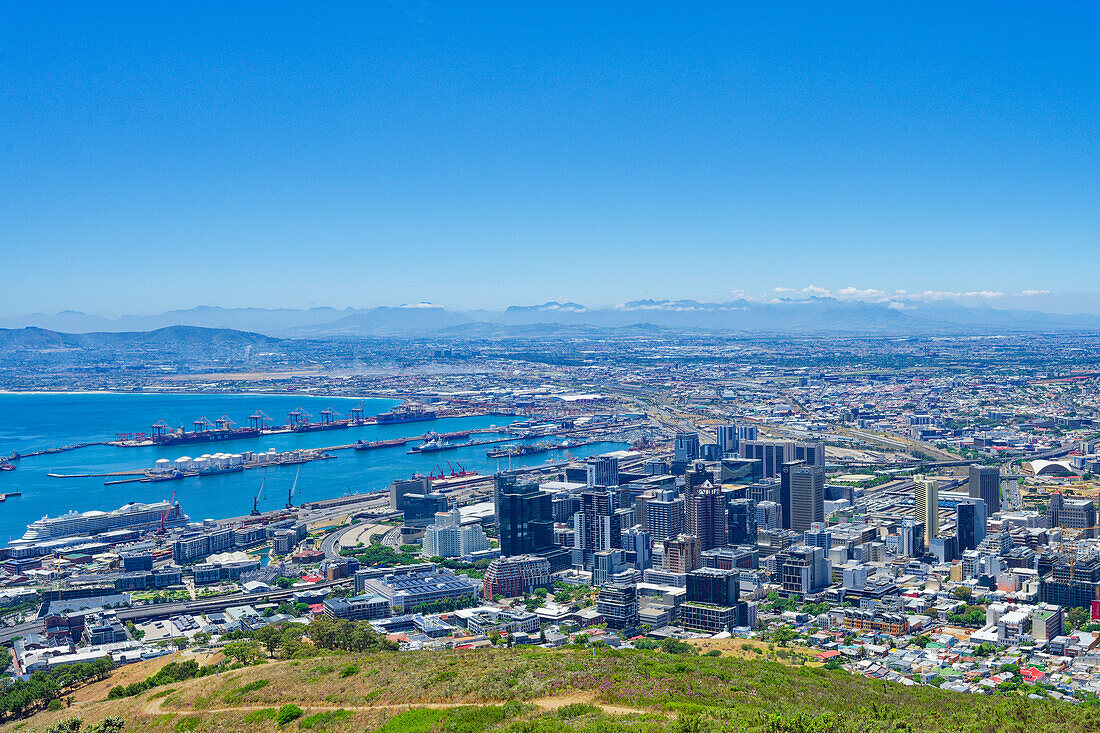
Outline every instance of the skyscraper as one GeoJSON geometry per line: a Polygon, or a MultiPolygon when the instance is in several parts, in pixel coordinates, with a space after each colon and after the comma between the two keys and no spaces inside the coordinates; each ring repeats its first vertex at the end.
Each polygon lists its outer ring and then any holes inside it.
{"type": "Polygon", "coordinates": [[[699,459],[699,437],[697,433],[689,432],[681,432],[676,434],[674,444],[674,460],[678,462],[689,462],[699,459]]]}
{"type": "Polygon", "coordinates": [[[591,487],[599,486],[610,487],[619,485],[619,471],[618,458],[613,456],[596,456],[586,460],[587,478],[587,484],[591,487]]]}
{"type": "Polygon", "coordinates": [[[409,494],[418,494],[422,495],[430,493],[430,484],[427,477],[417,476],[407,480],[396,480],[391,483],[390,488],[390,508],[394,511],[402,511],[405,507],[405,496],[409,494]]]}
{"type": "Polygon", "coordinates": [[[824,467],[813,465],[797,465],[790,468],[790,508],[791,516],[789,528],[797,532],[804,532],[811,528],[813,524],[824,521],[824,492],[825,472],[824,467]]]}
{"type": "Polygon", "coordinates": [[[783,463],[791,461],[794,453],[794,443],[790,441],[770,441],[742,440],[740,447],[740,458],[762,460],[763,478],[779,477],[783,463]]]}
{"type": "Polygon", "coordinates": [[[692,497],[691,514],[693,519],[689,524],[693,533],[699,538],[700,546],[703,551],[727,545],[727,534],[726,501],[721,489],[707,482],[697,489],[692,497]]]}
{"type": "Polygon", "coordinates": [[[971,498],[982,499],[985,503],[987,512],[991,515],[1000,511],[1000,469],[995,466],[986,466],[970,465],[969,472],[968,493],[971,498]]]}
{"type": "Polygon", "coordinates": [[[686,573],[701,566],[699,539],[692,535],[682,535],[673,540],[669,540],[664,543],[664,567],[668,572],[679,573],[686,573]]]}
{"type": "Polygon", "coordinates": [[[719,425],[717,428],[717,443],[723,454],[731,456],[736,454],[739,448],[738,431],[738,426],[732,424],[728,425],[719,425]]]}
{"type": "Polygon", "coordinates": [[[973,499],[961,502],[956,507],[956,534],[958,541],[958,549],[960,553],[966,550],[976,549],[985,537],[987,524],[986,509],[984,501],[980,499],[973,499]]]}
{"type": "Polygon", "coordinates": [[[501,556],[508,556],[528,554],[553,546],[553,529],[554,523],[550,495],[540,490],[537,484],[516,485],[514,481],[504,482],[499,486],[498,515],[501,556]]]}
{"type": "Polygon", "coordinates": [[[635,568],[640,571],[644,571],[652,566],[652,535],[638,524],[628,529],[622,531],[622,547],[625,552],[629,561],[633,562],[635,568]]]}
{"type": "Polygon", "coordinates": [[[791,529],[792,514],[791,501],[791,471],[796,467],[804,465],[804,461],[787,461],[780,466],[779,479],[780,477],[779,492],[779,503],[782,509],[782,514],[781,521],[783,529],[791,529]]]}
{"type": "Polygon", "coordinates": [[[727,505],[727,542],[732,545],[755,545],[757,536],[756,525],[756,508],[755,503],[751,498],[732,499],[727,505]]]}
{"type": "Polygon", "coordinates": [[[824,467],[825,463],[825,443],[820,442],[800,443],[796,443],[794,447],[793,460],[803,460],[807,465],[824,467]]]}
{"type": "Polygon", "coordinates": [[[931,547],[931,541],[939,532],[938,490],[939,480],[931,477],[916,477],[914,494],[915,520],[924,524],[924,537],[925,547],[931,547]]]}
{"type": "Polygon", "coordinates": [[[685,499],[679,496],[672,490],[665,490],[658,493],[657,498],[645,502],[645,517],[644,526],[651,534],[655,541],[663,541],[675,538],[684,532],[686,518],[685,499]]]}
{"type": "Polygon", "coordinates": [[[776,502],[770,501],[761,501],[756,504],[756,521],[758,529],[770,532],[780,529],[782,509],[776,502]]]}

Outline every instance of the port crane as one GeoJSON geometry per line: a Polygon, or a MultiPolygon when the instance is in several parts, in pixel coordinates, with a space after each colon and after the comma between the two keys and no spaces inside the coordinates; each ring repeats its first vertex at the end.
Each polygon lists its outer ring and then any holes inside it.
{"type": "Polygon", "coordinates": [[[223,414],[224,415],[217,419],[213,422],[217,429],[228,431],[236,423],[227,416],[223,414]]]}
{"type": "Polygon", "coordinates": [[[213,425],[205,416],[201,416],[201,417],[194,421],[193,425],[195,432],[201,432],[208,429],[213,425]]]}
{"type": "Polygon", "coordinates": [[[165,527],[166,521],[171,510],[175,503],[176,495],[176,489],[174,489],[171,498],[165,511],[161,516],[158,528],[157,533],[163,535],[165,532],[165,527]]]}
{"type": "Polygon", "coordinates": [[[365,400],[359,403],[356,407],[349,409],[351,419],[355,422],[362,422],[364,410],[365,400]]]}
{"type": "Polygon", "coordinates": [[[260,430],[265,426],[264,423],[273,421],[273,419],[261,410],[258,410],[248,417],[250,427],[260,430]]]}
{"type": "Polygon", "coordinates": [[[288,493],[288,500],[285,508],[289,510],[294,508],[292,501],[293,496],[295,492],[300,474],[300,466],[296,473],[296,475],[293,483],[288,493]]]}
{"type": "Polygon", "coordinates": [[[263,479],[259,490],[254,500],[254,504],[251,512],[250,513],[251,516],[260,516],[261,513],[258,509],[258,503],[263,493],[265,479],[263,479]]]}
{"type": "Polygon", "coordinates": [[[309,425],[312,415],[299,406],[299,407],[287,414],[292,428],[302,425],[309,425]]]}
{"type": "Polygon", "coordinates": [[[336,416],[341,415],[331,407],[328,407],[320,411],[321,422],[324,426],[333,423],[336,416]]]}
{"type": "Polygon", "coordinates": [[[155,438],[160,437],[172,432],[172,428],[162,419],[151,426],[151,435],[155,438]]]}

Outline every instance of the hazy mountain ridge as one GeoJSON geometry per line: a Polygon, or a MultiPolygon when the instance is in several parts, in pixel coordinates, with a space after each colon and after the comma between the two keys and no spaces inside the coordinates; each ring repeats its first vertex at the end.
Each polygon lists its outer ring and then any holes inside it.
{"type": "Polygon", "coordinates": [[[0,351],[31,350],[65,350],[112,348],[118,349],[133,348],[203,348],[207,347],[228,348],[251,346],[273,346],[280,340],[266,335],[229,329],[216,329],[188,326],[172,326],[148,331],[117,332],[66,333],[33,327],[18,329],[0,329],[0,351]]]}
{"type": "Polygon", "coordinates": [[[1100,330],[1100,315],[1064,315],[1022,310],[1001,310],[987,306],[965,306],[949,302],[886,303],[815,297],[762,303],[741,298],[719,304],[690,300],[638,300],[611,307],[592,309],[573,302],[552,302],[527,306],[511,306],[502,311],[453,311],[426,303],[358,309],[313,308],[307,309],[218,308],[206,306],[148,316],[126,316],[113,320],[73,311],[0,321],[0,326],[16,329],[31,327],[56,333],[77,334],[157,331],[171,326],[188,326],[294,338],[420,336],[478,336],[571,335],[618,330],[713,331],[752,334],[945,335],[1015,332],[1100,330]]]}

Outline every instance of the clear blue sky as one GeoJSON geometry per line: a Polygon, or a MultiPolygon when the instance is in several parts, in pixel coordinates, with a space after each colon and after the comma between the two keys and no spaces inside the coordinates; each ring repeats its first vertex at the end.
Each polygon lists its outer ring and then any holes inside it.
{"type": "Polygon", "coordinates": [[[568,299],[595,306],[639,298],[727,299],[734,290],[767,295],[777,287],[870,288],[892,290],[1095,292],[1100,230],[1100,12],[1095,4],[991,3],[404,3],[400,2],[310,3],[40,3],[4,0],[0,8],[0,315],[74,308],[103,314],[145,313],[200,304],[232,306],[365,306],[427,300],[458,309],[568,299]]]}

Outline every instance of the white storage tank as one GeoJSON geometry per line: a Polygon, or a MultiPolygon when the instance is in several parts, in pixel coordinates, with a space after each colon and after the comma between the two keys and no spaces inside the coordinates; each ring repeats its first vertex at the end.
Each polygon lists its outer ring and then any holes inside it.
{"type": "Polygon", "coordinates": [[[155,461],[154,470],[159,473],[166,473],[172,471],[172,462],[168,459],[162,458],[155,461]]]}
{"type": "Polygon", "coordinates": [[[184,471],[192,469],[193,460],[188,456],[182,456],[174,461],[175,469],[184,471]]]}

